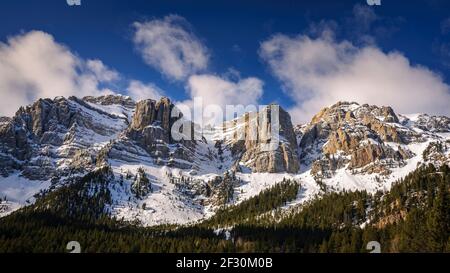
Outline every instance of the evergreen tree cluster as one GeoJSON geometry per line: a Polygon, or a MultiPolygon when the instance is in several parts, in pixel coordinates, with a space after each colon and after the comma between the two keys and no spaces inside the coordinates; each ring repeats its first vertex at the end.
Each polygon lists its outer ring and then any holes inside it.
{"type": "Polygon", "coordinates": [[[74,218],[89,222],[106,215],[107,205],[112,204],[111,194],[109,188],[110,182],[114,181],[114,176],[110,166],[104,166],[82,177],[75,179],[67,185],[58,189],[44,193],[36,202],[33,206],[27,207],[22,210],[27,211],[47,211],[68,218],[74,218]]]}
{"type": "Polygon", "coordinates": [[[144,169],[143,168],[139,168],[136,175],[135,175],[133,183],[131,185],[131,191],[136,197],[137,198],[141,198],[146,196],[151,192],[153,192],[152,186],[150,181],[144,169]]]}
{"type": "Polygon", "coordinates": [[[297,182],[286,180],[237,205],[222,208],[212,218],[192,226],[163,226],[144,228],[111,219],[104,211],[110,199],[107,186],[112,174],[109,168],[105,167],[71,185],[46,194],[33,205],[0,220],[0,252],[66,252],[65,246],[70,241],[80,241],[83,252],[164,252],[174,253],[183,252],[298,252],[302,253],[333,252],[351,253],[358,252],[369,252],[366,248],[368,241],[379,241],[383,252],[450,252],[450,169],[447,165],[439,168],[429,165],[418,169],[396,183],[388,193],[369,194],[365,192],[328,193],[320,198],[311,201],[281,218],[273,217],[280,208],[296,198],[301,188],[297,182]]]}
{"type": "Polygon", "coordinates": [[[203,225],[214,227],[226,226],[233,225],[237,223],[256,221],[256,218],[261,216],[263,214],[285,205],[296,198],[298,194],[300,186],[297,182],[284,179],[283,181],[270,188],[265,190],[258,195],[242,202],[236,206],[226,207],[219,209],[213,217],[203,223],[203,225]]]}

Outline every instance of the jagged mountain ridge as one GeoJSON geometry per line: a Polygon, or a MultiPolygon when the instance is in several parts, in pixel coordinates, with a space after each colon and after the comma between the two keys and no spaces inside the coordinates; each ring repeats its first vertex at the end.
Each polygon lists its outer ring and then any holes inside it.
{"type": "Polygon", "coordinates": [[[409,145],[424,143],[431,140],[438,141],[445,139],[450,131],[449,117],[431,117],[423,114],[412,118],[396,114],[391,107],[379,107],[354,103],[340,102],[328,108],[325,108],[316,115],[309,124],[297,127],[297,132],[299,140],[300,160],[304,166],[311,166],[311,173],[318,178],[330,178],[338,169],[345,168],[355,173],[370,174],[376,173],[386,177],[392,173],[392,168],[405,166],[405,162],[417,155],[409,145]]]}
{"type": "MultiPolygon", "coordinates": [[[[128,97],[118,96],[105,96],[79,99],[74,97],[40,100],[32,105],[19,110],[14,118],[2,118],[0,124],[0,177],[0,192],[10,200],[2,203],[3,215],[34,201],[32,196],[41,190],[50,191],[105,165],[111,166],[113,176],[110,186],[111,201],[107,209],[110,214],[118,218],[146,225],[169,223],[185,223],[199,220],[214,214],[215,209],[223,204],[238,203],[287,178],[300,181],[303,189],[296,200],[288,206],[297,206],[325,190],[360,189],[376,190],[387,189],[392,181],[405,175],[420,162],[449,162],[449,144],[446,140],[450,131],[448,118],[423,115],[409,117],[398,115],[390,107],[380,107],[350,103],[339,103],[323,110],[308,124],[294,127],[288,113],[280,108],[280,145],[274,152],[261,151],[260,146],[266,141],[265,130],[258,131],[257,140],[247,138],[250,122],[267,121],[268,109],[252,116],[248,115],[226,123],[216,130],[225,133],[225,139],[202,139],[194,141],[174,141],[169,131],[174,123],[183,119],[182,114],[174,118],[170,114],[174,107],[167,97],[159,101],[147,100],[135,102],[128,97]],[[144,196],[136,196],[131,190],[141,169],[145,172],[152,190],[144,196]],[[11,195],[17,181],[24,190],[11,195]],[[245,137],[235,139],[243,133],[245,137]],[[427,149],[426,156],[421,153],[427,149]]],[[[198,133],[194,123],[185,121],[186,126],[191,126],[194,134],[198,133]]]]}
{"type": "MultiPolygon", "coordinates": [[[[99,98],[89,97],[79,99],[75,97],[40,100],[29,106],[21,108],[14,117],[2,119],[0,131],[1,155],[0,169],[5,181],[2,185],[6,193],[15,187],[13,180],[21,178],[27,191],[5,197],[19,202],[32,201],[33,194],[42,189],[51,190],[71,181],[73,177],[82,176],[104,165],[122,166],[127,164],[144,165],[151,167],[157,172],[164,167],[177,169],[191,173],[202,173],[213,179],[232,169],[241,168],[242,148],[238,154],[232,151],[231,146],[243,143],[250,145],[253,152],[257,151],[258,143],[242,140],[234,141],[222,146],[215,142],[211,143],[205,139],[190,141],[173,141],[170,130],[174,122],[182,119],[182,115],[174,118],[170,116],[174,107],[168,98],[164,98],[160,101],[144,100],[136,103],[126,96],[104,96],[99,98]],[[51,187],[38,185],[46,185],[51,181],[51,187]]],[[[287,160],[264,153],[255,171],[266,172],[283,171],[287,160]],[[284,163],[273,163],[278,160],[284,163]]],[[[201,191],[209,191],[211,195],[217,195],[213,189],[206,185],[199,187],[201,191]]],[[[286,127],[293,136],[292,126],[289,119],[286,127]]],[[[130,192],[124,188],[125,200],[129,199],[130,192]]],[[[117,176],[128,175],[117,170],[117,176]]],[[[158,175],[153,181],[165,179],[158,175]]],[[[191,122],[187,121],[188,126],[195,127],[191,122]]],[[[222,186],[222,181],[212,187],[222,186]]],[[[286,154],[286,146],[283,151],[286,154]]]]}
{"type": "MultiPolygon", "coordinates": [[[[158,102],[151,100],[144,100],[136,103],[127,97],[117,96],[104,96],[99,98],[87,97],[81,100],[75,97],[40,100],[32,105],[20,109],[13,119],[4,118],[1,127],[0,135],[3,154],[8,155],[13,159],[30,163],[33,158],[40,156],[42,151],[50,150],[60,161],[56,162],[51,162],[55,169],[60,169],[62,159],[72,160],[80,152],[96,147],[95,151],[107,153],[106,149],[114,149],[114,145],[124,142],[132,142],[145,151],[163,165],[185,169],[191,168],[198,169],[202,167],[191,163],[198,157],[197,150],[203,144],[207,144],[205,139],[173,141],[171,133],[173,123],[183,118],[181,114],[177,117],[170,117],[174,106],[167,97],[158,102]],[[58,147],[57,152],[50,149],[58,147]]],[[[295,150],[289,152],[289,158],[293,163],[274,164],[275,158],[267,159],[256,167],[256,172],[294,172],[298,170],[296,162],[297,157],[295,150]]],[[[240,152],[258,147],[258,141],[236,139],[227,137],[225,148],[230,148],[233,159],[237,160],[241,156],[247,159],[253,156],[240,152]]],[[[295,149],[296,144],[289,115],[282,110],[282,127],[288,137],[290,146],[295,149]]],[[[53,170],[40,176],[26,173],[23,175],[33,180],[48,178],[54,175],[53,170]]],[[[19,169],[25,166],[7,165],[4,161],[0,168],[5,177],[15,166],[19,169]]],[[[188,126],[192,126],[193,135],[196,131],[192,122],[187,121],[188,126]]],[[[237,123],[231,130],[240,127],[237,123]]],[[[283,152],[287,152],[287,147],[283,146],[283,152]]],[[[103,159],[97,156],[96,160],[103,159]]],[[[280,143],[285,144],[282,139],[280,143]]]]}

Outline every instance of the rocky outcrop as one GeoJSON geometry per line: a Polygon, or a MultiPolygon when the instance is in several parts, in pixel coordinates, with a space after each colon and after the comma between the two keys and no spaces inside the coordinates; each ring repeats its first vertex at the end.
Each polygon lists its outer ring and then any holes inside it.
{"type": "Polygon", "coordinates": [[[302,164],[312,166],[312,175],[328,177],[339,168],[360,169],[361,172],[370,172],[387,173],[390,165],[402,165],[404,161],[412,157],[413,153],[409,150],[405,150],[401,147],[413,141],[420,141],[420,135],[401,124],[399,118],[391,107],[381,107],[345,102],[340,102],[332,106],[321,110],[312,120],[309,124],[297,128],[297,134],[300,140],[299,147],[301,152],[300,159],[302,164]]]}
{"type": "Polygon", "coordinates": [[[425,114],[420,114],[412,121],[406,118],[405,117],[404,123],[413,122],[416,127],[427,132],[438,133],[449,133],[450,131],[450,118],[443,116],[432,116],[425,114]]]}
{"type": "Polygon", "coordinates": [[[345,166],[347,162],[344,158],[340,157],[329,156],[325,156],[313,162],[312,166],[311,167],[311,172],[315,178],[319,180],[325,178],[332,178],[337,170],[342,168],[345,167],[345,166]]]}
{"type": "Polygon", "coordinates": [[[408,154],[404,153],[397,152],[390,148],[386,149],[386,146],[374,144],[368,144],[370,145],[365,145],[359,148],[352,152],[351,157],[349,168],[361,168],[368,165],[368,164],[376,162],[378,160],[382,160],[388,158],[398,161],[408,158],[408,154]]]}
{"type": "Polygon", "coordinates": [[[28,160],[31,156],[32,151],[31,144],[28,139],[28,133],[26,129],[18,124],[11,118],[2,118],[0,124],[0,175],[5,177],[17,169],[21,169],[23,164],[22,162],[28,160]]]}
{"type": "MultiPolygon", "coordinates": [[[[3,158],[7,156],[8,160],[1,160],[0,165],[1,173],[6,174],[18,170],[22,170],[22,175],[32,180],[47,180],[57,175],[70,174],[77,171],[84,172],[95,166],[92,158],[101,142],[111,140],[127,127],[125,119],[89,105],[86,101],[73,97],[68,98],[58,97],[54,99],[41,99],[30,105],[19,109],[14,117],[10,119],[3,119],[0,125],[0,147],[3,158]]],[[[102,97],[106,100],[113,97],[102,97]]]]}
{"type": "Polygon", "coordinates": [[[95,104],[107,106],[112,105],[119,105],[123,106],[127,108],[134,108],[136,104],[136,103],[131,97],[119,95],[104,95],[106,96],[101,96],[97,97],[89,96],[83,98],[83,102],[84,101],[95,104]]]}
{"type": "Polygon", "coordinates": [[[282,172],[295,173],[299,171],[296,136],[294,132],[290,116],[287,112],[276,105],[276,109],[279,109],[278,124],[273,124],[271,107],[270,106],[256,114],[247,114],[236,120],[224,124],[224,130],[228,131],[225,143],[228,146],[236,160],[236,164],[240,164],[249,168],[255,172],[261,172],[278,173],[282,172]],[[278,137],[273,134],[271,130],[272,126],[277,126],[279,133],[278,137]]]}
{"type": "Polygon", "coordinates": [[[450,140],[443,141],[441,140],[437,140],[439,141],[432,142],[429,144],[422,154],[422,159],[423,157],[424,162],[429,163],[433,163],[433,164],[437,162],[444,163],[448,164],[450,167],[450,140]]]}
{"type": "Polygon", "coordinates": [[[181,114],[172,117],[175,107],[168,98],[135,102],[130,97],[109,95],[98,97],[41,99],[29,106],[20,108],[13,118],[0,118],[0,175],[6,176],[17,170],[29,179],[46,180],[56,176],[67,176],[109,164],[110,159],[137,162],[148,157],[159,165],[199,171],[203,166],[205,170],[222,173],[228,170],[279,173],[298,173],[302,164],[316,176],[328,177],[340,169],[347,168],[353,172],[368,173],[388,173],[391,166],[401,166],[414,155],[407,147],[410,143],[422,142],[435,132],[450,132],[448,118],[419,115],[413,119],[396,114],[392,108],[341,102],[323,109],[307,124],[293,128],[289,113],[275,106],[266,107],[258,113],[248,113],[239,118],[224,123],[220,130],[224,137],[209,142],[204,138],[193,139],[194,133],[199,133],[192,122],[184,120],[181,114]],[[183,126],[190,126],[191,135],[187,139],[177,140],[172,134],[172,128],[177,121],[182,121],[183,126]],[[274,118],[272,109],[279,109],[279,115],[274,118]],[[279,131],[278,137],[272,135],[273,128],[279,131]],[[411,124],[423,131],[412,129],[411,124]]]}
{"type": "Polygon", "coordinates": [[[27,138],[27,129],[17,125],[13,120],[9,120],[1,124],[0,125],[0,151],[5,154],[9,154],[13,156],[19,160],[26,160],[30,155],[31,148],[27,138]]]}
{"type": "Polygon", "coordinates": [[[170,144],[172,140],[171,133],[172,124],[181,117],[181,115],[177,117],[173,118],[171,116],[174,106],[168,98],[163,98],[158,102],[151,100],[145,100],[141,101],[136,104],[135,112],[130,126],[128,132],[131,135],[136,132],[142,133],[143,135],[153,136],[153,139],[163,140],[166,144],[170,144]]]}
{"type": "MultiPolygon", "coordinates": [[[[182,168],[192,168],[194,159],[194,151],[196,143],[192,135],[185,139],[179,140],[174,140],[172,133],[172,127],[175,122],[183,118],[181,113],[175,107],[168,98],[163,98],[159,101],[149,100],[144,100],[137,103],[132,121],[126,132],[126,136],[135,142],[152,156],[158,164],[182,168]]],[[[193,133],[193,123],[185,121],[184,126],[190,126],[193,133]]]]}
{"type": "Polygon", "coordinates": [[[99,120],[96,120],[97,116],[105,116],[109,118],[117,120],[118,117],[96,108],[90,106],[83,101],[75,97],[71,97],[68,99],[62,97],[58,97],[53,100],[49,99],[41,99],[29,106],[25,107],[21,107],[14,117],[14,122],[16,126],[23,127],[26,131],[30,133],[30,137],[40,144],[62,145],[67,137],[65,134],[75,127],[85,128],[101,135],[105,136],[116,133],[116,128],[112,128],[107,124],[103,123],[99,120]]]}

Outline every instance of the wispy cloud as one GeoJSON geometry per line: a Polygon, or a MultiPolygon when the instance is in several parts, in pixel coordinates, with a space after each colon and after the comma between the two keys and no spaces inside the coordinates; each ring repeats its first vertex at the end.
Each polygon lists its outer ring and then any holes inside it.
{"type": "MultiPolygon", "coordinates": [[[[206,71],[208,67],[210,51],[194,33],[187,19],[174,15],[170,15],[160,19],[134,23],[134,42],[146,63],[159,71],[169,79],[184,82],[189,99],[182,102],[191,112],[196,107],[220,106],[223,110],[228,105],[241,105],[245,106],[257,104],[263,93],[263,81],[255,77],[241,78],[240,72],[231,67],[225,74],[220,76],[206,71]],[[194,105],[195,99],[202,99],[202,105],[194,105]]],[[[237,52],[242,50],[238,45],[233,45],[232,50],[237,52]]],[[[151,85],[147,92],[159,94],[158,90],[154,91],[151,85]]]]}
{"type": "Polygon", "coordinates": [[[97,59],[95,60],[88,60],[86,63],[87,68],[96,76],[99,81],[106,82],[112,82],[120,80],[120,74],[116,71],[111,69],[106,66],[105,66],[103,62],[97,59]]]}
{"type": "Polygon", "coordinates": [[[343,37],[357,45],[371,45],[376,44],[381,40],[387,39],[400,30],[400,27],[405,20],[401,17],[385,17],[375,13],[374,8],[368,5],[356,4],[349,15],[337,20],[333,20],[323,19],[318,22],[310,22],[309,28],[307,30],[307,34],[314,38],[322,37],[335,38],[341,38],[343,37]]]}
{"type": "Polygon", "coordinates": [[[209,61],[209,54],[207,49],[200,40],[193,32],[188,22],[182,17],[175,15],[170,15],[163,18],[144,22],[136,22],[133,24],[135,31],[133,40],[142,57],[146,63],[159,71],[170,79],[179,81],[184,80],[191,75],[206,69],[209,61]]]}
{"type": "Polygon", "coordinates": [[[115,81],[120,77],[117,72],[109,68],[99,60],[85,60],[70,51],[67,47],[56,42],[52,35],[39,31],[32,31],[27,33],[10,37],[6,43],[0,43],[0,115],[12,116],[19,106],[28,104],[39,98],[76,95],[76,96],[97,95],[111,93],[111,90],[99,87],[104,83],[115,81]]]}
{"type": "Polygon", "coordinates": [[[0,116],[12,116],[19,107],[29,104],[40,98],[53,98],[57,96],[94,96],[117,93],[118,88],[125,86],[122,91],[127,93],[136,100],[152,98],[157,100],[165,93],[152,83],[145,83],[125,77],[120,73],[104,64],[100,59],[84,59],[71,51],[68,47],[57,42],[52,35],[41,31],[32,31],[27,33],[20,34],[9,38],[6,43],[0,43],[0,116]]]}
{"type": "Polygon", "coordinates": [[[206,104],[215,104],[224,107],[227,105],[236,105],[241,104],[243,105],[256,104],[261,97],[263,92],[263,83],[260,79],[252,77],[249,78],[239,79],[235,81],[214,75],[203,74],[205,75],[195,75],[191,77],[188,82],[188,89],[192,98],[199,97],[203,97],[206,104]]]}
{"type": "Polygon", "coordinates": [[[284,35],[277,35],[261,44],[260,55],[269,66],[274,75],[283,83],[286,93],[290,95],[297,105],[290,110],[294,119],[300,122],[304,122],[308,120],[323,107],[342,100],[381,105],[391,105],[398,111],[403,113],[424,112],[449,115],[450,88],[438,74],[423,66],[412,65],[406,57],[399,52],[385,52],[373,45],[358,46],[345,40],[339,42],[329,36],[314,39],[306,35],[291,37],[284,35]]]}
{"type": "Polygon", "coordinates": [[[154,84],[150,83],[145,84],[139,81],[135,80],[131,80],[128,87],[127,88],[127,92],[130,97],[137,101],[145,99],[149,99],[158,100],[163,96],[164,96],[164,92],[154,84]]]}

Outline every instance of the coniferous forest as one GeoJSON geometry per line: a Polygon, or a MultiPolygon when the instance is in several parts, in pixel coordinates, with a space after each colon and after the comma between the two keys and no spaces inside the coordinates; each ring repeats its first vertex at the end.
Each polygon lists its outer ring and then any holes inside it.
{"type": "Polygon", "coordinates": [[[78,183],[48,193],[34,204],[10,215],[0,220],[0,252],[67,252],[66,246],[69,241],[79,241],[83,252],[93,253],[112,252],[178,253],[183,252],[250,252],[343,253],[367,253],[366,244],[371,241],[379,241],[382,252],[450,252],[450,169],[447,165],[439,168],[430,165],[421,167],[396,183],[388,193],[369,194],[364,192],[327,193],[295,210],[280,210],[284,205],[296,197],[301,187],[297,182],[287,180],[236,206],[224,207],[212,218],[190,226],[161,226],[146,228],[112,219],[104,213],[104,205],[110,199],[106,184],[110,170],[106,167],[84,178],[78,183]],[[94,196],[87,194],[92,187],[97,187],[94,196]]]}

